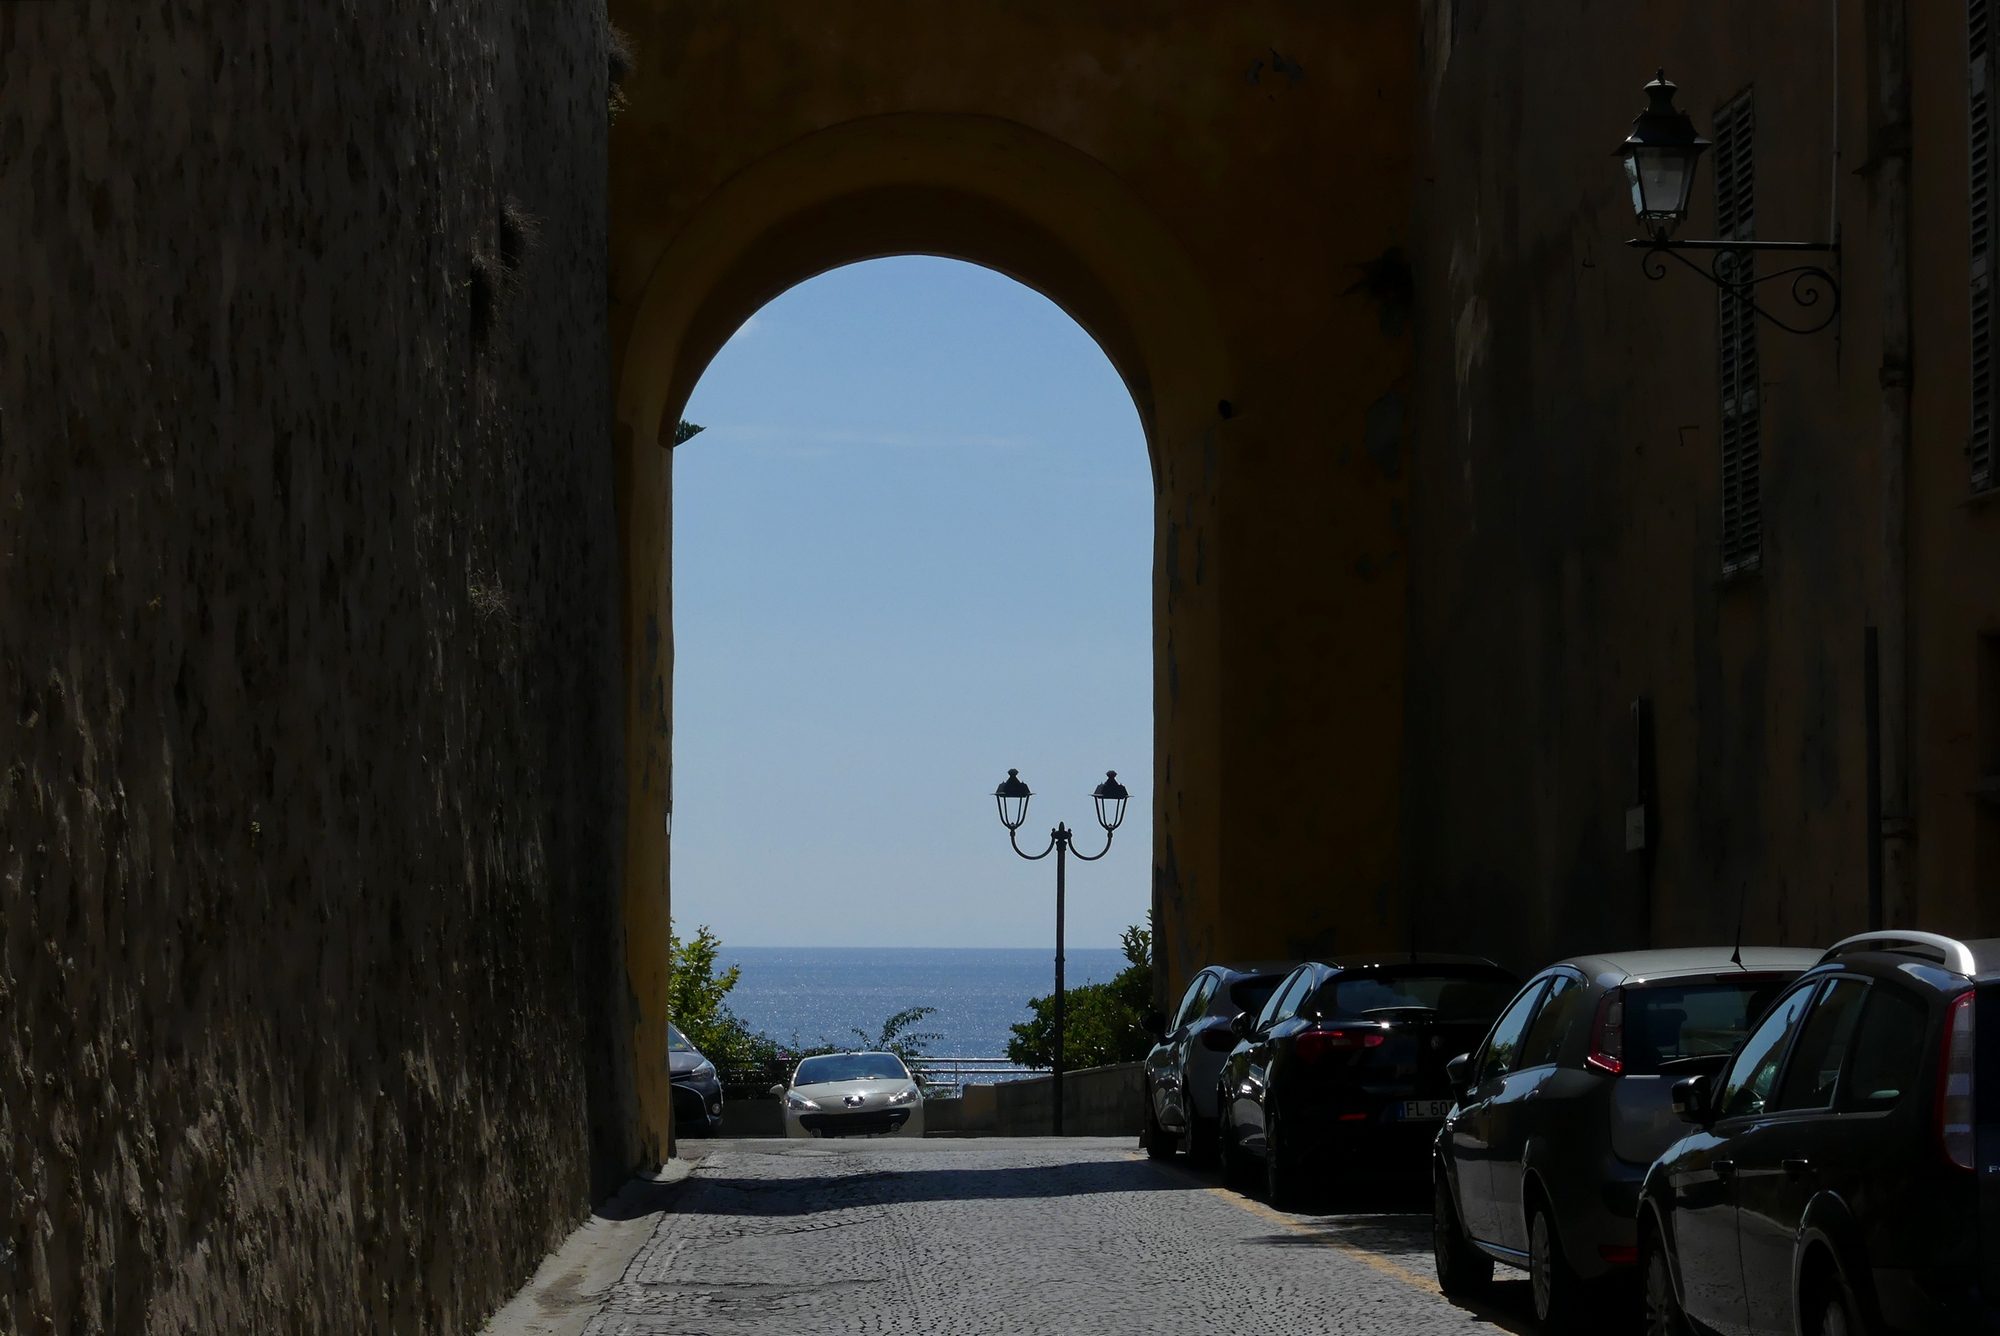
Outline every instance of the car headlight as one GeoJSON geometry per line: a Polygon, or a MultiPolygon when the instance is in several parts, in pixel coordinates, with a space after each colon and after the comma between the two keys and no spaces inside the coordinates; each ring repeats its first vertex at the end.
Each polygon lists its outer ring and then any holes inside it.
{"type": "Polygon", "coordinates": [[[702,1079],[713,1078],[716,1074],[716,1069],[712,1061],[704,1061],[693,1070],[692,1075],[697,1078],[702,1079]]]}
{"type": "Polygon", "coordinates": [[[893,1094],[888,1098],[887,1103],[892,1106],[906,1105],[915,1102],[919,1097],[919,1092],[913,1085],[893,1094]]]}
{"type": "Polygon", "coordinates": [[[788,1092],[785,1097],[786,1108],[793,1111],[817,1111],[820,1107],[816,1102],[795,1093],[788,1092]]]}

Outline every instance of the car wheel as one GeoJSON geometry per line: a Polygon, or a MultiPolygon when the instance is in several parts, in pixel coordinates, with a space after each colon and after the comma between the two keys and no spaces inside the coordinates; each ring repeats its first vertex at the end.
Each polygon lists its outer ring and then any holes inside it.
{"type": "Polygon", "coordinates": [[[1177,1139],[1169,1135],[1158,1121],[1155,1110],[1149,1101],[1143,1140],[1148,1156],[1155,1160],[1172,1160],[1177,1152],[1177,1139]]]}
{"type": "Polygon", "coordinates": [[[1448,1176],[1441,1172],[1434,1174],[1433,1242],[1434,1258],[1440,1289],[1448,1296],[1469,1296],[1484,1290],[1491,1284],[1494,1270],[1494,1260],[1473,1246],[1463,1228],[1450,1187],[1448,1176]]]}
{"type": "Polygon", "coordinates": [[[1537,1201],[1533,1208],[1529,1229],[1529,1268],[1535,1313],[1539,1322],[1549,1331],[1566,1332],[1580,1330],[1583,1304],[1580,1281],[1570,1269],[1562,1251],[1552,1214],[1545,1202],[1537,1201]]]}
{"type": "Polygon", "coordinates": [[[1241,1190],[1245,1176],[1242,1152],[1236,1143],[1236,1135],[1229,1116],[1225,1112],[1218,1118],[1215,1141],[1216,1147],[1216,1158],[1222,1180],[1226,1186],[1241,1190]]]}
{"type": "Polygon", "coordinates": [[[1643,1336],[1690,1336],[1691,1330],[1674,1289],[1665,1246],[1656,1234],[1648,1232],[1642,1243],[1643,1305],[1643,1336]]]}
{"type": "Polygon", "coordinates": [[[1302,1199],[1297,1149],[1286,1135],[1277,1109],[1273,1107],[1266,1111],[1266,1127],[1264,1160],[1265,1198],[1271,1206],[1285,1210],[1295,1210],[1302,1199]]]}
{"type": "Polygon", "coordinates": [[[1182,1135],[1180,1146],[1181,1152],[1193,1165],[1206,1166],[1213,1162],[1217,1149],[1216,1120],[1201,1119],[1190,1112],[1187,1118],[1187,1129],[1182,1135]]]}
{"type": "Polygon", "coordinates": [[[1836,1274],[1829,1285],[1830,1291],[1819,1304],[1815,1325],[1807,1329],[1814,1336],[1862,1336],[1866,1329],[1857,1304],[1843,1277],[1836,1274]]]}

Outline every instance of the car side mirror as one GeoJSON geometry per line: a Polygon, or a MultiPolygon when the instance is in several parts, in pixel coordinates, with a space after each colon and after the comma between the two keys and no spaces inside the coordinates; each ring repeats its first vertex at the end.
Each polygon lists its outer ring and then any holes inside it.
{"type": "Polygon", "coordinates": [[[1448,1082],[1455,1093],[1463,1093],[1472,1087],[1473,1067],[1470,1053],[1458,1055],[1448,1060],[1445,1067],[1448,1082]]]}
{"type": "Polygon", "coordinates": [[[1163,1038],[1166,1032],[1166,1018],[1156,1007],[1147,1007],[1142,1018],[1143,1031],[1157,1040],[1163,1038]]]}
{"type": "Polygon", "coordinates": [[[781,1084],[773,1084],[769,1089],[768,1093],[771,1098],[783,1098],[787,1088],[781,1084]]]}
{"type": "Polygon", "coordinates": [[[1234,1036],[1240,1039],[1245,1038],[1252,1033],[1255,1023],[1255,1017],[1246,1012],[1236,1014],[1229,1024],[1229,1032],[1234,1036]]]}
{"type": "Polygon", "coordinates": [[[1677,1081],[1672,1088],[1671,1099],[1674,1111],[1683,1121],[1703,1125],[1709,1123],[1710,1081],[1707,1075],[1697,1075],[1677,1081]]]}

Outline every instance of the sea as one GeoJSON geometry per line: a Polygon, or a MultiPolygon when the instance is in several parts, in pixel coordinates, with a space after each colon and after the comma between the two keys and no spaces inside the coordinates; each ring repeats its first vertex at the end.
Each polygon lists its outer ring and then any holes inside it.
{"type": "MultiPolygon", "coordinates": [[[[1053,951],[1039,948],[767,947],[724,947],[717,964],[740,966],[740,979],[727,998],[727,1006],[752,1029],[796,1048],[822,1043],[860,1045],[859,1029],[872,1044],[889,1016],[907,1007],[930,1006],[937,1010],[912,1029],[939,1036],[926,1045],[927,1054],[942,1057],[1003,1059],[1012,1025],[1030,1019],[1029,999],[1053,993],[1053,951]]],[[[1128,964],[1119,948],[1068,948],[1065,963],[1065,987],[1109,981],[1128,964]]]]}

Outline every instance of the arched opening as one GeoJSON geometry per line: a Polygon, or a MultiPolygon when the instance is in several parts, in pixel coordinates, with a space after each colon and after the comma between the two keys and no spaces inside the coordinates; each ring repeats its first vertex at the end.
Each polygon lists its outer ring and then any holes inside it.
{"type": "Polygon", "coordinates": [[[1080,828],[1082,849],[1101,846],[1087,793],[1113,765],[1138,796],[1109,861],[1073,870],[1066,917],[1069,986],[1116,972],[1121,930],[1146,919],[1151,886],[1153,496],[1143,430],[1127,388],[1096,344],[1051,301],[1001,274],[955,261],[906,256],[839,268],[794,287],[758,311],[707,365],[685,413],[706,429],[675,450],[672,912],[682,936],[710,924],[746,972],[732,1003],[752,1028],[780,1039],[848,1041],[906,1005],[942,1007],[921,1029],[942,1032],[938,1052],[994,1057],[1007,1042],[987,981],[1015,980],[1014,1020],[1048,987],[1053,866],[1016,860],[986,795],[1008,765],[1019,765],[1039,790],[1024,841],[1062,820],[1080,828]],[[953,957],[967,968],[948,985],[930,974],[940,955],[870,948],[1018,948],[953,957]],[[761,1007],[770,992],[813,977],[832,989],[761,1007]]]}
{"type": "MultiPolygon", "coordinates": [[[[624,548],[628,676],[628,808],[624,925],[635,1054],[663,1052],[668,906],[668,818],[672,757],[672,433],[704,368],[735,330],[775,296],[815,275],[866,259],[906,254],[962,260],[1014,278],[1059,305],[1098,345],[1128,387],[1150,451],[1155,526],[1152,562],[1154,784],[1145,804],[1154,817],[1150,877],[1154,912],[1164,921],[1215,925],[1221,820],[1215,778],[1219,771],[1217,463],[1231,376],[1209,297],[1169,234],[1099,162],[1020,126],[990,118],[899,115],[840,125],[774,151],[714,193],[665,240],[650,236],[645,259],[614,260],[614,271],[645,275],[636,289],[614,292],[613,330],[622,335],[616,441],[624,548]]],[[[642,1159],[664,1144],[668,1099],[664,1075],[634,1060],[642,1159]]],[[[1230,946],[1210,931],[1162,933],[1188,959],[1230,946]]],[[[1169,958],[1166,974],[1187,968],[1169,958]]]]}

